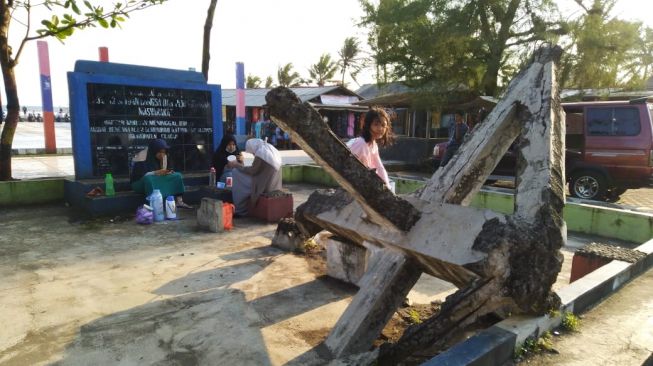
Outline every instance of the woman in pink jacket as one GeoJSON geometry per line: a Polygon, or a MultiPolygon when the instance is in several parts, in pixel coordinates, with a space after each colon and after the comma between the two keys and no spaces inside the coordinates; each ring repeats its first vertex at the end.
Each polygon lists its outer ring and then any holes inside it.
{"type": "Polygon", "coordinates": [[[390,189],[390,184],[388,176],[380,157],[378,145],[385,146],[389,145],[392,141],[392,136],[390,120],[389,116],[386,111],[381,108],[373,107],[366,113],[363,126],[360,137],[350,140],[347,144],[352,152],[364,165],[370,169],[375,169],[378,176],[385,182],[386,186],[390,189]]]}

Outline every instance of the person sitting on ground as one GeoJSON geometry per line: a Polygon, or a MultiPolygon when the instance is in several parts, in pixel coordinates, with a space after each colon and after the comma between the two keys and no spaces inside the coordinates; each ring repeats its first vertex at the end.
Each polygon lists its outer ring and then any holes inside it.
{"type": "Polygon", "coordinates": [[[141,152],[134,159],[134,163],[130,179],[133,191],[143,193],[147,196],[151,195],[154,189],[158,189],[165,200],[169,196],[176,196],[176,207],[187,208],[193,208],[182,201],[182,196],[185,190],[181,173],[173,171],[168,157],[167,153],[170,148],[164,139],[155,139],[150,142],[147,149],[141,152]]]}
{"type": "Polygon", "coordinates": [[[455,111],[455,123],[450,126],[449,133],[450,138],[448,142],[444,157],[441,162],[440,167],[444,167],[450,160],[457,151],[463,141],[463,139],[468,130],[468,126],[465,123],[463,119],[464,115],[462,111],[455,111]]]}
{"type": "Polygon", "coordinates": [[[274,191],[281,190],[282,186],[282,181],[281,166],[282,162],[280,153],[274,146],[260,139],[249,139],[246,143],[246,152],[250,153],[254,155],[254,160],[251,166],[245,167],[241,161],[229,162],[227,166],[231,168],[235,168],[232,173],[233,177],[232,197],[235,208],[235,213],[242,216],[247,214],[249,205],[255,205],[260,195],[274,191]]]}
{"type": "Polygon", "coordinates": [[[213,154],[212,165],[216,171],[216,177],[219,182],[225,182],[227,177],[232,176],[232,169],[226,166],[228,162],[227,157],[234,154],[238,162],[243,163],[244,161],[241,151],[238,149],[235,137],[231,134],[225,134],[222,139],[218,147],[213,154]]]}
{"type": "Polygon", "coordinates": [[[372,107],[366,114],[364,118],[364,122],[360,137],[350,140],[347,144],[351,151],[367,168],[376,170],[376,174],[380,177],[390,190],[389,177],[380,157],[378,145],[387,146],[392,143],[392,134],[390,120],[389,116],[385,110],[377,107],[372,107]]]}

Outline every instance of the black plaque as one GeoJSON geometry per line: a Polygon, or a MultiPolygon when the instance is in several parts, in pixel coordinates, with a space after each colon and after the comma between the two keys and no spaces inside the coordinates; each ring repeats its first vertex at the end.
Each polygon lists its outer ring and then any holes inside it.
{"type": "Polygon", "coordinates": [[[150,141],[157,138],[163,138],[170,146],[169,157],[174,169],[181,172],[207,170],[213,150],[213,131],[211,97],[211,91],[122,85],[111,84],[89,83],[87,86],[90,135],[93,169],[93,175],[100,177],[109,172],[118,177],[129,175],[132,158],[139,152],[147,147],[150,141]]]}

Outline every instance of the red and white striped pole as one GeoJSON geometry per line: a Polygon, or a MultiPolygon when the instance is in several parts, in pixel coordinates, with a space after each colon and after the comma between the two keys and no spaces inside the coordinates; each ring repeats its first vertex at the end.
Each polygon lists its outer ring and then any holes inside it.
{"type": "Polygon", "coordinates": [[[99,56],[99,61],[102,62],[109,62],[109,52],[108,47],[100,47],[98,48],[99,56]]]}
{"type": "Polygon", "coordinates": [[[41,86],[42,102],[43,120],[45,140],[45,147],[46,153],[51,154],[56,153],[56,142],[54,124],[54,118],[52,96],[50,70],[48,44],[44,41],[37,41],[40,76],[41,86]]]}

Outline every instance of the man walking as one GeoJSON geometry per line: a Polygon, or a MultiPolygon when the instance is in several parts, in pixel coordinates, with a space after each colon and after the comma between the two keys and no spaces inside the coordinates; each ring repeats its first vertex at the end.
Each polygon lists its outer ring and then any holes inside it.
{"type": "Polygon", "coordinates": [[[444,156],[441,162],[440,167],[444,167],[454,155],[462,143],[464,137],[468,130],[468,127],[466,123],[464,123],[463,117],[464,115],[462,111],[455,111],[455,123],[450,126],[449,133],[450,138],[448,142],[446,151],[444,156]]]}

